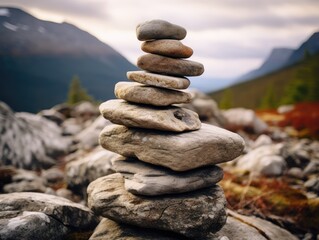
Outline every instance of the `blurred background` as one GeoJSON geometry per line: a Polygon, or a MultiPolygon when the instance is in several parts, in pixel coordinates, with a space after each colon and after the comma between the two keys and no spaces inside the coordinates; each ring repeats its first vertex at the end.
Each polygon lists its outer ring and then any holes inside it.
{"type": "Polygon", "coordinates": [[[188,33],[183,43],[193,48],[194,53],[191,59],[203,63],[205,67],[204,75],[192,79],[191,87],[209,93],[223,108],[242,107],[257,109],[275,108],[281,105],[304,101],[318,101],[318,88],[319,17],[319,2],[313,0],[271,1],[232,0],[222,1],[202,0],[198,1],[180,0],[153,2],[141,0],[136,1],[122,0],[118,1],[104,0],[85,1],[81,0],[62,1],[16,0],[0,0],[0,84],[0,99],[10,105],[14,110],[36,112],[67,100],[69,88],[72,79],[77,78],[81,85],[91,97],[100,101],[113,98],[113,88],[115,83],[126,78],[126,71],[135,69],[136,58],[143,54],[135,34],[136,25],[141,22],[153,19],[163,19],[185,27],[188,33]]]}

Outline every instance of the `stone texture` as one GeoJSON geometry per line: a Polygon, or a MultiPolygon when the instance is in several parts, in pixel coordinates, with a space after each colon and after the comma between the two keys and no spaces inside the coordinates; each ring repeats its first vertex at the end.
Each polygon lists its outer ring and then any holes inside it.
{"type": "Polygon", "coordinates": [[[163,88],[174,89],[186,89],[190,85],[190,81],[187,78],[183,77],[176,77],[163,75],[141,71],[128,71],[127,74],[127,78],[130,80],[144,84],[163,88]]]}
{"type": "Polygon", "coordinates": [[[41,116],[25,112],[15,113],[4,103],[0,101],[0,130],[1,134],[0,141],[0,165],[11,165],[18,168],[31,169],[41,169],[50,167],[56,163],[55,157],[65,154],[70,151],[71,140],[62,136],[62,131],[55,123],[41,116]]]}
{"type": "Polygon", "coordinates": [[[144,52],[156,54],[169,57],[176,58],[189,58],[193,54],[193,50],[190,47],[186,46],[179,41],[177,40],[163,39],[165,40],[159,40],[143,42],[141,46],[141,48],[144,52]]]}
{"type": "Polygon", "coordinates": [[[123,99],[127,101],[137,103],[148,104],[156,106],[168,106],[172,104],[187,103],[191,101],[191,94],[189,93],[180,91],[149,86],[137,83],[131,82],[118,82],[115,86],[115,94],[117,98],[123,99]]]}
{"type": "Polygon", "coordinates": [[[204,71],[204,66],[200,63],[194,61],[188,60],[178,59],[166,57],[154,54],[146,54],[139,57],[137,61],[137,66],[142,69],[151,72],[163,74],[177,76],[197,76],[201,75],[204,71]]]}
{"type": "Polygon", "coordinates": [[[46,192],[47,188],[46,186],[47,184],[46,180],[40,177],[36,174],[36,172],[24,170],[22,169],[18,169],[15,174],[11,177],[10,182],[10,183],[4,185],[3,190],[4,193],[21,192],[39,192],[43,193],[46,192]]]}
{"type": "Polygon", "coordinates": [[[50,195],[39,193],[28,193],[13,193],[0,195],[0,233],[1,239],[65,239],[65,234],[75,231],[82,231],[94,229],[97,223],[97,219],[91,210],[79,204],[74,203],[66,199],[50,195]]]}
{"type": "Polygon", "coordinates": [[[82,156],[66,165],[66,180],[68,188],[77,193],[81,195],[86,196],[86,189],[89,183],[102,176],[108,175],[114,173],[111,162],[113,158],[114,159],[119,158],[117,157],[121,156],[113,152],[108,151],[104,149],[99,146],[89,153],[89,154],[82,156]]]}
{"type": "Polygon", "coordinates": [[[98,215],[112,219],[117,222],[126,223],[146,228],[153,228],[166,231],[170,231],[181,234],[187,237],[198,237],[205,236],[210,232],[216,232],[223,226],[226,220],[225,207],[225,199],[222,189],[216,185],[210,188],[182,194],[149,198],[149,197],[136,196],[126,191],[124,187],[124,180],[121,174],[118,173],[97,179],[88,186],[88,206],[98,215]]]}
{"type": "MultiPolygon", "coordinates": [[[[286,230],[282,228],[281,228],[270,222],[256,217],[246,216],[237,213],[230,210],[228,210],[228,215],[232,217],[232,218],[242,222],[242,223],[246,224],[247,228],[250,226],[256,229],[259,233],[263,235],[265,240],[266,239],[273,240],[297,240],[297,238],[286,230]]],[[[231,239],[237,240],[245,239],[238,231],[238,235],[234,234],[229,235],[225,235],[231,239]]],[[[233,228],[233,233],[235,233],[237,229],[233,228]]],[[[249,239],[256,239],[254,238],[246,238],[249,239]]],[[[257,238],[259,239],[263,239],[263,238],[257,238]]],[[[259,237],[261,237],[260,234],[259,237]]]]}
{"type": "Polygon", "coordinates": [[[113,169],[123,175],[125,179],[125,189],[133,194],[137,194],[151,196],[180,193],[187,192],[213,186],[223,178],[223,170],[217,166],[212,166],[190,170],[186,172],[176,172],[166,168],[148,164],[133,158],[123,158],[113,161],[113,169]]]}
{"type": "Polygon", "coordinates": [[[103,116],[107,119],[116,124],[120,124],[129,127],[134,127],[150,129],[155,129],[159,130],[179,132],[200,129],[201,123],[198,117],[197,113],[190,110],[172,106],[168,107],[163,107],[161,108],[148,105],[140,105],[129,103],[123,100],[117,99],[115,100],[110,100],[105,102],[100,105],[100,111],[103,116]]]}
{"type": "Polygon", "coordinates": [[[138,40],[143,41],[158,39],[173,39],[180,40],[184,39],[187,33],[185,29],[182,27],[168,22],[163,20],[150,20],[152,21],[147,21],[139,24],[136,28],[136,33],[138,40]]]}
{"type": "Polygon", "coordinates": [[[71,231],[68,227],[62,224],[57,220],[41,212],[23,211],[21,215],[15,217],[4,219],[0,217],[0,240],[15,240],[19,239],[28,240],[41,240],[45,239],[56,240],[65,239],[65,236],[71,231]]]}
{"type": "Polygon", "coordinates": [[[239,135],[211,125],[202,124],[202,127],[197,131],[186,132],[177,134],[173,133],[141,129],[129,129],[124,126],[115,125],[104,128],[100,135],[100,144],[107,149],[128,157],[137,157],[139,160],[158,165],[164,166],[176,171],[184,171],[207,165],[210,165],[229,161],[240,155],[244,147],[244,141],[239,135]]]}
{"type": "Polygon", "coordinates": [[[90,240],[147,240],[188,240],[184,237],[170,232],[161,231],[153,229],[148,229],[121,223],[117,223],[107,218],[103,218],[99,224],[90,238],[90,240]]]}

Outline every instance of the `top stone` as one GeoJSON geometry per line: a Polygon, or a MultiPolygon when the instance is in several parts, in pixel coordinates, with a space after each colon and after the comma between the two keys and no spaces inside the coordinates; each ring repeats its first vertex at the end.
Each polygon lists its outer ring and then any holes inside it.
{"type": "Polygon", "coordinates": [[[173,39],[180,40],[184,39],[187,33],[186,31],[187,30],[182,27],[168,22],[163,20],[150,20],[152,21],[147,21],[138,25],[136,29],[136,32],[138,40],[142,41],[146,41],[160,39],[173,39]]]}

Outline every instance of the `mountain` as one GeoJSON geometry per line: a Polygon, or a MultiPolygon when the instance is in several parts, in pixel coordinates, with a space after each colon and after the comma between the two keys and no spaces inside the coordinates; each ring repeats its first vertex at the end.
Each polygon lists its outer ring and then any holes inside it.
{"type": "Polygon", "coordinates": [[[232,84],[233,85],[246,81],[254,79],[276,71],[292,65],[297,63],[303,60],[307,51],[311,56],[319,52],[319,32],[316,32],[309,38],[303,43],[301,45],[298,49],[282,48],[274,48],[261,66],[257,69],[251,71],[235,79],[232,84]]]}
{"type": "Polygon", "coordinates": [[[287,61],[285,65],[288,66],[296,63],[300,61],[304,58],[306,52],[307,52],[311,55],[313,55],[319,52],[319,32],[315,32],[317,33],[312,34],[310,38],[303,43],[301,45],[298,49],[293,52],[287,61]]]}
{"type": "Polygon", "coordinates": [[[270,55],[266,58],[265,62],[257,69],[251,71],[243,75],[237,79],[236,78],[236,83],[252,79],[266,74],[274,71],[283,67],[293,52],[295,50],[288,48],[276,48],[271,51],[270,55]]]}
{"type": "Polygon", "coordinates": [[[100,100],[104,100],[114,98],[113,88],[116,82],[126,79],[126,72],[138,69],[115,50],[95,37],[71,24],[67,23],[57,23],[40,20],[20,9],[7,7],[0,7],[0,99],[8,104],[16,111],[26,111],[35,112],[65,101],[69,85],[72,77],[76,74],[80,79],[82,84],[87,90],[89,94],[100,100]]]}
{"type": "Polygon", "coordinates": [[[257,109],[261,107],[263,101],[267,95],[270,96],[271,94],[271,99],[275,106],[279,106],[285,95],[288,86],[293,86],[296,76],[300,76],[300,73],[306,71],[304,70],[312,68],[312,73],[315,79],[319,79],[319,53],[314,55],[297,63],[281,69],[266,75],[259,77],[255,79],[239,83],[228,88],[211,93],[210,92],[210,96],[214,99],[220,104],[223,102],[227,102],[232,107],[241,107],[253,109],[257,109]]]}

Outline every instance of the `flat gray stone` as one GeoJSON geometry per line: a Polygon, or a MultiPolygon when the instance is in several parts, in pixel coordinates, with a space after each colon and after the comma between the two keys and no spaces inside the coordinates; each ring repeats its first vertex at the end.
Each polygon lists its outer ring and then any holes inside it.
{"type": "Polygon", "coordinates": [[[124,180],[121,174],[118,173],[97,179],[88,186],[88,205],[96,214],[113,220],[117,222],[129,224],[145,228],[151,228],[178,233],[191,238],[195,238],[205,236],[210,232],[216,232],[223,226],[226,221],[225,206],[225,198],[222,189],[216,185],[213,187],[187,193],[165,196],[149,197],[145,197],[134,195],[126,191],[124,187],[124,180]]]}
{"type": "Polygon", "coordinates": [[[124,125],[128,127],[135,127],[149,129],[155,129],[159,130],[179,132],[200,129],[201,123],[198,117],[197,113],[190,110],[172,106],[168,107],[158,107],[147,105],[140,105],[129,103],[123,100],[116,99],[107,101],[101,104],[99,108],[102,115],[107,119],[116,124],[124,125]]]}
{"type": "Polygon", "coordinates": [[[67,239],[66,234],[76,231],[89,231],[94,229],[98,222],[97,218],[90,209],[80,204],[75,203],[61,197],[46,194],[29,192],[20,193],[0,194],[0,239],[67,239]]]}
{"type": "Polygon", "coordinates": [[[113,169],[123,175],[125,179],[125,189],[134,194],[150,196],[188,192],[204,188],[213,186],[223,178],[223,170],[217,166],[209,166],[204,168],[200,168],[183,172],[176,172],[164,167],[160,167],[137,160],[139,159],[129,158],[126,159],[124,158],[113,161],[113,169]]]}
{"type": "Polygon", "coordinates": [[[181,133],[174,133],[151,130],[132,128],[130,129],[124,126],[114,125],[105,127],[100,135],[100,143],[104,148],[128,157],[136,157],[140,160],[153,164],[167,167],[176,171],[184,171],[207,165],[212,165],[223,162],[229,161],[239,156],[242,152],[244,148],[244,141],[239,135],[218,127],[202,123],[202,127],[197,131],[193,131],[181,133]]]}
{"type": "Polygon", "coordinates": [[[137,103],[148,104],[156,106],[168,106],[174,104],[182,103],[186,103],[190,102],[192,97],[190,93],[180,91],[149,86],[133,82],[118,82],[115,86],[115,94],[117,98],[123,99],[127,101],[137,103]]]}
{"type": "Polygon", "coordinates": [[[201,75],[204,71],[204,66],[200,63],[194,61],[188,60],[171,58],[149,53],[144,55],[140,56],[137,61],[137,66],[142,69],[148,71],[156,73],[177,76],[197,76],[201,75]]]}
{"type": "Polygon", "coordinates": [[[179,40],[184,39],[187,33],[185,29],[182,27],[163,20],[150,20],[152,21],[147,21],[139,24],[136,28],[136,33],[138,40],[143,41],[158,39],[175,39],[179,40]]]}
{"type": "Polygon", "coordinates": [[[176,58],[190,58],[193,53],[193,51],[190,47],[186,46],[179,41],[178,40],[164,39],[163,40],[147,41],[142,43],[141,48],[144,52],[156,54],[169,57],[176,58]]]}
{"type": "Polygon", "coordinates": [[[141,71],[128,71],[127,74],[127,78],[130,80],[144,84],[163,88],[174,89],[185,89],[189,87],[190,83],[190,82],[187,78],[183,77],[176,77],[163,75],[141,71]]]}

